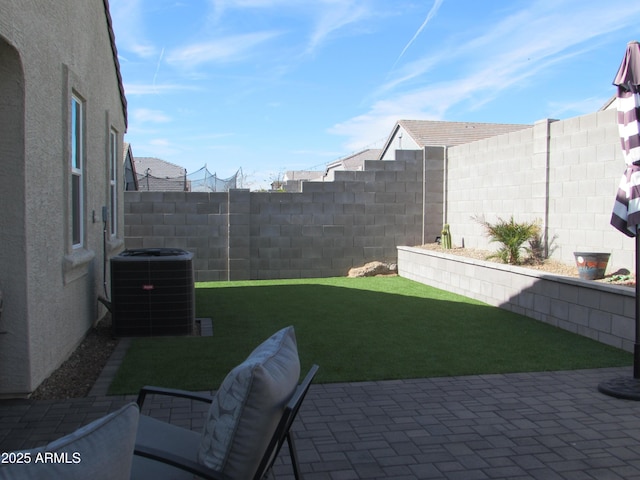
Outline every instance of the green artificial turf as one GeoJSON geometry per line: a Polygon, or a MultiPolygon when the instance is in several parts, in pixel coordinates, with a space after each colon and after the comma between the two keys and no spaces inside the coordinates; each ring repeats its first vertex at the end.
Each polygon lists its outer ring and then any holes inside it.
{"type": "Polygon", "coordinates": [[[110,389],[111,394],[135,393],[144,384],[199,390],[210,390],[217,387],[229,370],[242,361],[262,341],[282,327],[294,324],[303,373],[315,362],[321,367],[316,382],[338,382],[532,371],[545,371],[632,365],[632,354],[513,313],[470,299],[399,277],[374,277],[204,283],[196,287],[196,309],[198,317],[210,317],[213,321],[213,337],[140,338],[134,340],[110,389]]]}

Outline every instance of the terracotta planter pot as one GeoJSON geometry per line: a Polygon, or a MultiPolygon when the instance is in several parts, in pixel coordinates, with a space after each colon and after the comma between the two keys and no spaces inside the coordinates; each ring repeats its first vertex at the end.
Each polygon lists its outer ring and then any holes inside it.
{"type": "Polygon", "coordinates": [[[595,280],[604,278],[608,262],[610,257],[610,253],[584,252],[574,252],[576,263],[578,270],[579,278],[587,280],[595,280]]]}

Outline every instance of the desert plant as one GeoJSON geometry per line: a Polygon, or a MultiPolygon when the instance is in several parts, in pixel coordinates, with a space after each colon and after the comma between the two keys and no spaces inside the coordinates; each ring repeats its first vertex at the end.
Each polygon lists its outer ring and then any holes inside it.
{"type": "Polygon", "coordinates": [[[452,242],[449,224],[445,224],[441,232],[442,237],[441,242],[442,248],[445,249],[451,249],[452,247],[452,242]]]}
{"type": "Polygon", "coordinates": [[[491,242],[496,242],[502,245],[500,248],[487,258],[497,258],[506,263],[516,265],[521,264],[523,260],[522,251],[530,252],[530,248],[523,245],[528,241],[540,234],[540,227],[538,221],[530,222],[516,223],[512,215],[508,221],[498,217],[497,222],[492,224],[481,218],[476,217],[475,220],[483,226],[491,242]]]}
{"type": "Polygon", "coordinates": [[[541,264],[552,255],[556,248],[555,241],[558,235],[554,235],[551,239],[547,241],[547,236],[538,232],[529,239],[529,244],[528,248],[525,248],[529,254],[528,263],[534,264],[541,264]]]}

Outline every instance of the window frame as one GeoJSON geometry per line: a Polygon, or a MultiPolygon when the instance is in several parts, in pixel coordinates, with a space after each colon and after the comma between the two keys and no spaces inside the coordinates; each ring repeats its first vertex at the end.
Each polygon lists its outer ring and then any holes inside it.
{"type": "Polygon", "coordinates": [[[85,110],[85,101],[78,95],[72,92],[70,106],[70,134],[69,138],[70,144],[69,164],[70,170],[70,210],[69,214],[71,231],[71,244],[73,249],[83,248],[85,243],[85,188],[84,184],[85,176],[85,139],[86,133],[85,110]]]}
{"type": "Polygon", "coordinates": [[[112,127],[109,131],[109,208],[109,212],[108,216],[109,222],[109,233],[112,238],[117,236],[118,232],[118,216],[117,212],[118,208],[118,135],[116,130],[112,127]]]}

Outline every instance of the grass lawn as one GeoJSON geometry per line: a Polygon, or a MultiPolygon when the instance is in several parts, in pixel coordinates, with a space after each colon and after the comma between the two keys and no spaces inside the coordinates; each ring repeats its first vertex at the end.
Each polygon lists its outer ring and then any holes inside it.
{"type": "Polygon", "coordinates": [[[532,371],[545,371],[632,365],[632,354],[513,313],[470,299],[399,277],[373,277],[360,279],[346,278],[202,283],[196,287],[196,309],[198,317],[213,318],[214,337],[160,337],[135,339],[110,389],[111,394],[136,393],[141,386],[147,384],[195,390],[210,390],[217,387],[229,370],[242,361],[259,343],[284,326],[295,325],[303,373],[315,362],[321,366],[316,382],[339,382],[532,371]]]}

